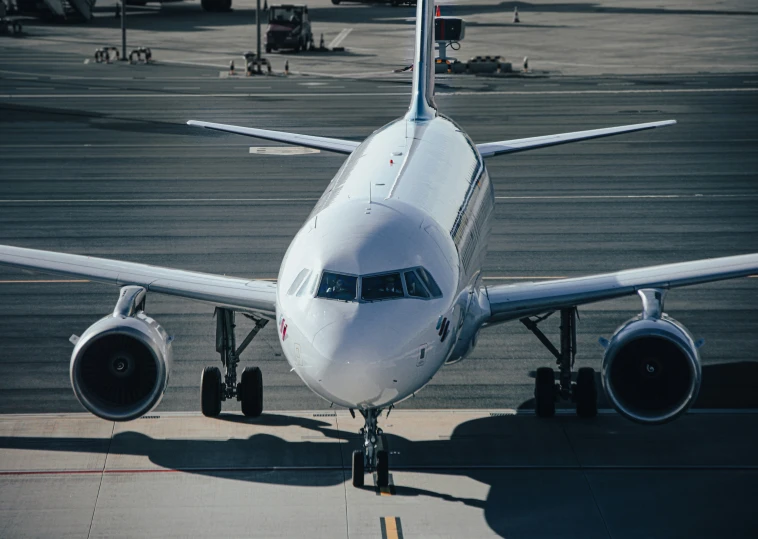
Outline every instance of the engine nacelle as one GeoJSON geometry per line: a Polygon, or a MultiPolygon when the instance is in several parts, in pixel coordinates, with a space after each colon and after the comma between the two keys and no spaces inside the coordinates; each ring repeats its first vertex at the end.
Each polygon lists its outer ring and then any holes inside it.
{"type": "Polygon", "coordinates": [[[622,415],[634,421],[646,424],[658,424],[673,420],[688,410],[697,397],[701,382],[701,366],[696,344],[684,326],[661,312],[656,317],[647,317],[643,314],[629,321],[618,329],[607,344],[602,367],[602,381],[607,395],[615,409],[622,415]]]}
{"type": "Polygon", "coordinates": [[[171,339],[159,324],[136,307],[144,300],[144,289],[137,287],[125,287],[113,315],[103,318],[88,328],[76,343],[71,359],[70,372],[72,387],[77,398],[85,408],[95,415],[107,420],[124,421],[135,419],[145,414],[158,405],[167,387],[172,360],[171,339]]]}

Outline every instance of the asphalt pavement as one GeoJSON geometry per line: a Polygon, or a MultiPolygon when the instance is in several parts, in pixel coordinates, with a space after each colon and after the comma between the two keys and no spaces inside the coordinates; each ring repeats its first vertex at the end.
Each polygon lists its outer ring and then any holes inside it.
{"type": "MultiPolygon", "coordinates": [[[[326,153],[287,156],[250,154],[249,147],[269,147],[269,143],[185,126],[188,118],[360,140],[405,111],[410,80],[341,80],[313,77],[223,78],[212,68],[156,64],[145,66],[83,64],[74,56],[63,55],[44,76],[29,68],[24,76],[3,71],[0,83],[0,175],[0,243],[115,258],[194,270],[275,279],[284,250],[344,158],[326,153]]],[[[437,101],[441,111],[455,119],[478,142],[490,141],[673,118],[680,123],[669,128],[487,160],[498,200],[485,277],[492,283],[581,275],[684,260],[758,252],[757,101],[753,75],[732,75],[509,78],[440,77],[437,101]]],[[[69,338],[112,310],[118,290],[103,285],[69,282],[2,268],[0,272],[0,412],[69,412],[82,410],[71,392],[68,378],[69,338]]],[[[756,349],[758,330],[758,280],[749,278],[673,291],[667,298],[666,311],[707,342],[703,349],[704,383],[698,407],[744,408],[758,405],[756,349]]],[[[470,358],[443,370],[403,408],[530,408],[535,370],[553,360],[534,336],[517,322],[486,330],[470,358]]],[[[179,299],[150,296],[147,309],[175,338],[175,368],[160,410],[186,411],[198,409],[200,371],[218,360],[214,350],[212,308],[179,299]]],[[[302,384],[283,359],[273,328],[265,328],[242,359],[263,368],[266,406],[269,410],[315,409],[329,407],[302,384]]],[[[641,309],[635,297],[580,308],[578,366],[599,367],[602,351],[597,341],[641,309]]],[[[557,319],[543,325],[557,339],[557,319]]]]}

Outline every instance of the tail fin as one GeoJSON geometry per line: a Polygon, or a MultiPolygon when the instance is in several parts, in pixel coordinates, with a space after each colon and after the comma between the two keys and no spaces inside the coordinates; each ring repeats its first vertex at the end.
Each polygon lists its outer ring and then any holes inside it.
{"type": "Polygon", "coordinates": [[[434,60],[434,0],[417,0],[417,7],[414,62],[412,95],[410,107],[406,118],[412,121],[425,121],[434,118],[437,113],[437,107],[434,101],[434,75],[435,71],[434,60]]]}

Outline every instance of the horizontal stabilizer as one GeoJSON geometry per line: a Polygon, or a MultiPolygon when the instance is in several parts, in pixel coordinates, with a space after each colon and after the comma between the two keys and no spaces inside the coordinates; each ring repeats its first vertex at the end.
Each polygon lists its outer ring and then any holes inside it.
{"type": "Polygon", "coordinates": [[[353,152],[360,144],[359,142],[323,137],[290,133],[277,131],[243,127],[230,125],[199,121],[190,120],[187,124],[193,126],[203,127],[208,129],[236,134],[280,142],[338,153],[349,154],[353,152]]]}
{"type": "Polygon", "coordinates": [[[502,154],[512,153],[551,146],[632,132],[645,130],[677,124],[675,120],[662,121],[583,131],[552,135],[534,137],[479,144],[476,147],[484,158],[502,154]]]}

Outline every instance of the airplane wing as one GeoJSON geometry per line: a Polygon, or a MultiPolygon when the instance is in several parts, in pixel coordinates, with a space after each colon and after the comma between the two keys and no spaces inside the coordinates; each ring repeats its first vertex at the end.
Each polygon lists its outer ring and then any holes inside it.
{"type": "Polygon", "coordinates": [[[189,120],[186,124],[213,130],[231,133],[274,141],[344,154],[351,154],[360,144],[359,142],[323,137],[290,133],[277,131],[243,127],[200,121],[189,120]]]}
{"type": "Polygon", "coordinates": [[[641,268],[577,278],[492,286],[486,288],[489,299],[491,313],[485,324],[491,324],[633,294],[639,289],[650,288],[668,289],[758,274],[758,253],[745,255],[708,259],[641,268]]]}
{"type": "Polygon", "coordinates": [[[0,265],[65,276],[83,278],[97,282],[121,286],[138,285],[151,292],[182,297],[240,311],[256,314],[275,320],[276,284],[266,281],[254,280],[181,270],[143,264],[47,251],[0,245],[0,265]]]}
{"type": "Polygon", "coordinates": [[[527,138],[496,142],[477,144],[477,148],[483,157],[489,157],[502,154],[511,153],[575,142],[656,128],[676,124],[674,120],[654,122],[607,128],[527,138]]]}

